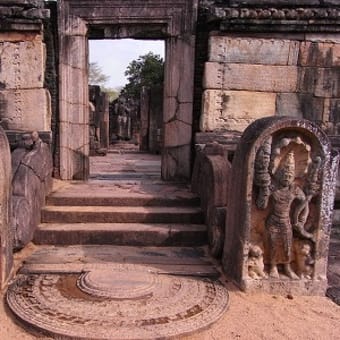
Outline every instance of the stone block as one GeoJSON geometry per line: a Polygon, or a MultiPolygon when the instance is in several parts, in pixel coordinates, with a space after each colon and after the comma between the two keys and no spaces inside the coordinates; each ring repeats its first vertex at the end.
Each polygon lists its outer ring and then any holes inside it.
{"type": "Polygon", "coordinates": [[[0,114],[1,123],[6,129],[15,130],[44,130],[46,131],[51,130],[51,105],[49,92],[45,89],[39,89],[11,90],[0,91],[0,100],[3,104],[0,114]]]}
{"type": "Polygon", "coordinates": [[[276,94],[274,93],[251,92],[243,91],[231,91],[205,90],[203,97],[203,107],[200,125],[200,131],[210,131],[226,129],[228,130],[243,131],[252,122],[257,119],[262,117],[275,115],[275,106],[276,94]]]}
{"type": "Polygon", "coordinates": [[[303,67],[299,69],[299,77],[298,86],[299,92],[306,93],[311,93],[318,97],[330,98],[333,97],[340,97],[340,68],[338,67],[323,68],[317,67],[303,67]]]}
{"type": "Polygon", "coordinates": [[[277,95],[276,102],[276,114],[282,116],[289,116],[299,118],[303,118],[300,99],[299,95],[295,93],[281,93],[277,95]]]}
{"type": "Polygon", "coordinates": [[[318,68],[316,71],[316,82],[315,86],[314,95],[318,97],[340,97],[340,67],[334,67],[332,68],[318,68]]]}
{"type": "Polygon", "coordinates": [[[299,51],[299,42],[297,41],[270,39],[261,39],[221,36],[212,36],[209,40],[209,61],[213,62],[232,63],[258,64],[265,65],[296,65],[299,51]]]}
{"type": "Polygon", "coordinates": [[[306,41],[301,43],[300,47],[299,60],[299,66],[316,67],[325,67],[340,66],[340,44],[325,43],[315,42],[306,41]]]}
{"type": "Polygon", "coordinates": [[[165,124],[164,139],[164,143],[165,147],[176,147],[181,146],[190,145],[191,141],[192,128],[191,125],[178,120],[174,120],[176,121],[169,122],[165,124]]]}
{"type": "MultiPolygon", "coordinates": [[[[319,42],[324,42],[340,44],[340,38],[339,34],[325,33],[313,33],[315,34],[310,33],[305,35],[305,39],[306,41],[319,42]]],[[[336,0],[334,1],[339,1],[337,0],[336,0]]]]}
{"type": "Polygon", "coordinates": [[[294,66],[278,66],[260,65],[234,64],[207,62],[205,65],[203,84],[204,89],[244,90],[266,92],[295,92],[297,88],[297,84],[298,68],[294,66]]]}
{"type": "Polygon", "coordinates": [[[42,88],[44,81],[45,55],[45,47],[40,38],[32,41],[26,41],[14,43],[8,42],[0,42],[0,90],[18,89],[37,88],[42,88]]]}
{"type": "Polygon", "coordinates": [[[191,145],[190,144],[177,147],[164,147],[162,154],[162,161],[161,166],[162,178],[166,180],[181,180],[190,178],[191,170],[190,158],[191,150],[191,145]]]}

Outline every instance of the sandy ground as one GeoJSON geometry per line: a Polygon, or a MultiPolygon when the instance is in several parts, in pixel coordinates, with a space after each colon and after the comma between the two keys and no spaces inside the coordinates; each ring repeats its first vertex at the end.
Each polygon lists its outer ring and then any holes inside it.
{"type": "MultiPolygon", "coordinates": [[[[230,308],[221,319],[207,330],[185,337],[179,337],[176,339],[195,340],[245,339],[250,339],[254,340],[259,339],[307,339],[323,340],[340,339],[340,307],[335,304],[325,297],[293,297],[293,299],[278,296],[262,295],[248,295],[235,290],[230,292],[230,308]]],[[[19,340],[40,339],[52,339],[40,334],[25,330],[12,319],[9,312],[5,308],[3,303],[0,307],[0,339],[4,340],[21,339],[19,340]]]]}
{"type": "MultiPolygon", "coordinates": [[[[207,329],[188,336],[177,337],[176,340],[210,340],[249,339],[253,340],[260,339],[277,340],[282,339],[327,340],[340,339],[340,307],[325,297],[288,297],[259,294],[246,294],[240,291],[234,286],[229,283],[227,285],[230,296],[229,308],[220,320],[207,329]]],[[[52,339],[19,324],[7,309],[4,302],[5,297],[1,296],[0,313],[0,340],[11,340],[52,339]]],[[[19,267],[23,259],[30,255],[37,248],[31,243],[26,249],[15,255],[15,268],[19,267]]]]}

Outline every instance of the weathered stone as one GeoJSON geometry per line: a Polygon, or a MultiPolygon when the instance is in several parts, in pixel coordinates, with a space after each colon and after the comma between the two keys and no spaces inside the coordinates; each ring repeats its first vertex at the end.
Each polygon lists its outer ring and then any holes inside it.
{"type": "Polygon", "coordinates": [[[191,145],[185,145],[174,148],[170,148],[164,147],[162,154],[162,178],[175,178],[182,179],[190,177],[190,163],[191,145]]]}
{"type": "Polygon", "coordinates": [[[12,223],[14,231],[15,248],[22,248],[32,240],[34,231],[40,222],[40,212],[45,200],[45,196],[50,192],[51,188],[52,172],[53,168],[51,151],[49,146],[41,141],[38,134],[35,132],[31,135],[24,135],[24,140],[23,145],[13,151],[12,158],[13,177],[12,186],[13,190],[12,203],[13,207],[12,218],[12,223]]]}
{"type": "Polygon", "coordinates": [[[11,156],[8,141],[4,131],[0,126],[0,148],[1,152],[0,171],[0,207],[1,211],[0,218],[0,291],[4,288],[10,276],[13,262],[13,234],[10,222],[11,206],[10,202],[11,188],[11,156]]]}
{"type": "Polygon", "coordinates": [[[224,64],[209,62],[205,64],[205,70],[203,82],[203,87],[206,89],[244,90],[254,91],[279,92],[295,92],[297,88],[297,77],[298,71],[297,67],[291,66],[280,66],[258,65],[236,64],[224,64]]]}
{"type": "Polygon", "coordinates": [[[340,97],[340,67],[335,67],[331,68],[318,68],[316,72],[316,81],[314,94],[318,97],[340,97]]]}
{"type": "Polygon", "coordinates": [[[275,114],[275,105],[276,93],[247,92],[245,91],[231,91],[205,90],[203,96],[203,106],[200,124],[200,131],[211,131],[225,129],[230,130],[243,131],[252,122],[260,117],[271,116],[275,114]]]}
{"type": "Polygon", "coordinates": [[[0,42],[0,90],[34,88],[42,88],[44,80],[45,54],[44,44],[42,42],[40,37],[33,41],[25,41],[16,43],[6,42],[0,42]]]}
{"type": "Polygon", "coordinates": [[[1,110],[1,125],[7,129],[18,130],[50,130],[51,126],[51,117],[50,96],[48,90],[42,89],[32,89],[8,90],[0,91],[0,100],[5,104],[1,110]]]}
{"type": "Polygon", "coordinates": [[[301,43],[300,47],[299,60],[299,65],[303,66],[312,67],[327,67],[340,66],[340,57],[339,59],[340,51],[340,44],[324,43],[320,43],[307,41],[301,43]]]}
{"type": "Polygon", "coordinates": [[[299,51],[299,42],[297,41],[272,39],[265,39],[247,38],[224,36],[212,36],[209,40],[209,61],[213,62],[232,63],[258,64],[265,65],[296,65],[299,51]]]}
{"type": "MultiPolygon", "coordinates": [[[[162,338],[178,337],[208,326],[221,317],[228,307],[229,296],[225,287],[217,280],[207,278],[203,280],[196,277],[202,266],[195,271],[190,270],[172,271],[163,266],[161,271],[159,265],[149,264],[118,263],[115,259],[115,263],[103,265],[97,262],[97,266],[82,273],[77,272],[72,275],[65,273],[43,273],[39,275],[35,273],[21,274],[8,290],[7,297],[8,304],[15,315],[29,324],[43,330],[53,338],[63,337],[78,338],[117,339],[129,339],[137,337],[145,339],[157,337],[162,338]],[[81,307],[72,310],[67,306],[79,304],[79,296],[81,296],[81,307]]],[[[158,253],[153,249],[144,248],[144,253],[152,254],[152,262],[158,253]]],[[[166,260],[169,264],[169,256],[163,256],[166,260]]],[[[178,252],[186,252],[180,248],[178,252]]]]}
{"type": "Polygon", "coordinates": [[[289,116],[299,118],[304,118],[303,116],[303,112],[301,106],[302,106],[300,98],[298,94],[294,93],[281,93],[277,95],[276,102],[276,114],[280,116],[289,116]]]}
{"type": "Polygon", "coordinates": [[[179,120],[176,120],[165,124],[164,141],[164,145],[167,147],[176,147],[186,145],[190,145],[191,139],[191,125],[185,123],[179,120]]]}
{"type": "Polygon", "coordinates": [[[197,150],[192,179],[192,190],[200,195],[201,205],[205,218],[205,222],[208,227],[209,243],[212,255],[216,257],[220,257],[222,252],[224,242],[225,220],[225,213],[228,199],[227,194],[230,183],[231,164],[228,160],[228,152],[226,147],[217,143],[209,143],[201,150],[197,150]]]}
{"type": "Polygon", "coordinates": [[[44,0],[2,0],[1,4],[3,5],[12,6],[21,6],[33,8],[42,8],[44,5],[44,0]]]}
{"type": "MultiPolygon", "coordinates": [[[[306,41],[319,42],[335,43],[338,44],[340,43],[340,38],[338,34],[326,33],[318,33],[320,34],[314,33],[309,33],[305,35],[305,37],[306,41]]],[[[338,0],[334,0],[336,1],[338,0]]]]}
{"type": "Polygon", "coordinates": [[[308,121],[282,117],[272,117],[261,119],[252,124],[245,132],[239,144],[233,160],[231,185],[229,190],[228,211],[226,222],[226,234],[223,261],[224,271],[243,289],[253,291],[258,290],[278,294],[324,295],[327,288],[327,262],[332,212],[339,155],[332,152],[328,138],[317,126],[308,121]]]}
{"type": "Polygon", "coordinates": [[[338,67],[328,68],[308,67],[304,67],[299,69],[299,83],[298,88],[299,92],[313,94],[317,97],[322,97],[326,98],[335,97],[340,97],[340,68],[338,67]]]}

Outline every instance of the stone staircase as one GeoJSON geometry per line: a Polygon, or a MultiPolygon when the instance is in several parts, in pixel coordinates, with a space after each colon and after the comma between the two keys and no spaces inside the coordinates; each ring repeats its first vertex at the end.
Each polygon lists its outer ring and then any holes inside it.
{"type": "Polygon", "coordinates": [[[100,181],[92,181],[85,183],[75,183],[50,195],[47,200],[47,204],[42,211],[42,222],[34,234],[34,243],[38,245],[108,245],[131,246],[201,246],[206,244],[207,236],[202,213],[199,204],[199,199],[190,193],[187,187],[182,184],[166,184],[162,182],[142,181],[138,182],[108,181],[104,184],[100,181]]]}

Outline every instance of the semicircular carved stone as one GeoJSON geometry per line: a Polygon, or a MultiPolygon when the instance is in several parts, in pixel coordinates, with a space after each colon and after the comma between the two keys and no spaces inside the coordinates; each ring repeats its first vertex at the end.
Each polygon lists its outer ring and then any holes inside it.
{"type": "Polygon", "coordinates": [[[246,129],[238,146],[232,166],[232,177],[229,193],[228,213],[226,219],[225,244],[223,258],[223,266],[226,273],[244,290],[261,290],[270,293],[313,295],[324,295],[327,285],[326,271],[336,175],[339,158],[338,154],[333,154],[327,136],[315,125],[309,121],[283,117],[270,117],[257,120],[246,129]]]}

